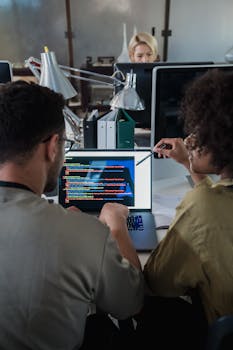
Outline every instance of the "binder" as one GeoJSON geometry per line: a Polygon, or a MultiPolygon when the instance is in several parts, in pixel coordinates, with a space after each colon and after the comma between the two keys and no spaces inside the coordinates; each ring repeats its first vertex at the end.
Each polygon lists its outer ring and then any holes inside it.
{"type": "Polygon", "coordinates": [[[112,111],[111,115],[109,115],[106,121],[106,148],[109,149],[115,149],[116,147],[116,135],[117,131],[116,129],[117,115],[117,111],[115,110],[113,111],[112,111]]]}
{"type": "Polygon", "coordinates": [[[99,117],[99,114],[97,109],[94,109],[89,116],[83,120],[83,126],[84,144],[84,148],[97,148],[97,121],[99,117]]]}
{"type": "Polygon", "coordinates": [[[117,119],[117,137],[116,148],[129,148],[134,149],[134,136],[135,122],[125,110],[121,109],[119,109],[117,119]]]}
{"type": "Polygon", "coordinates": [[[106,149],[106,123],[103,116],[99,120],[98,118],[97,125],[97,148],[100,149],[106,149]]]}
{"type": "Polygon", "coordinates": [[[101,117],[97,122],[97,148],[100,149],[115,149],[116,147],[116,126],[117,112],[116,110],[112,110],[106,114],[101,117]]]}

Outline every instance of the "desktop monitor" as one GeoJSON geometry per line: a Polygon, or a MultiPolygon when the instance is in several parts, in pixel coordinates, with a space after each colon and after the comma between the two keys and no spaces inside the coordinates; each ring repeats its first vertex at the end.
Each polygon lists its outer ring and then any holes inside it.
{"type": "Polygon", "coordinates": [[[8,61],[4,61],[0,60],[0,84],[3,84],[12,81],[13,74],[12,71],[12,66],[10,62],[8,61]]]}
{"type": "MultiPolygon", "coordinates": [[[[145,110],[141,111],[128,111],[129,115],[133,118],[136,123],[136,128],[151,128],[151,102],[152,80],[152,72],[155,67],[165,66],[190,65],[210,64],[213,62],[200,62],[165,62],[143,63],[115,63],[114,67],[114,71],[121,71],[126,77],[126,73],[130,73],[131,69],[136,75],[136,88],[137,92],[140,97],[144,102],[145,106],[145,110]]],[[[116,86],[115,89],[115,93],[122,89],[122,86],[116,86]]],[[[116,77],[122,81],[122,75],[117,73],[116,72],[116,77]]]]}
{"type": "MultiPolygon", "coordinates": [[[[180,104],[186,88],[194,79],[199,77],[210,69],[218,68],[221,70],[228,72],[233,72],[233,64],[213,64],[209,65],[193,65],[177,66],[155,67],[153,70],[152,78],[151,121],[151,148],[162,138],[167,137],[179,137],[184,138],[185,136],[182,123],[179,117],[180,113],[180,104]]],[[[157,157],[156,152],[154,157],[157,157]]]]}

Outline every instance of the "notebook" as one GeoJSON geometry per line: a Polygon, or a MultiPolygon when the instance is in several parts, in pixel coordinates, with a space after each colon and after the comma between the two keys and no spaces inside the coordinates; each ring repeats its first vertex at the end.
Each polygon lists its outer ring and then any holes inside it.
{"type": "Polygon", "coordinates": [[[152,185],[151,156],[138,165],[135,164],[151,153],[149,149],[127,150],[102,150],[94,149],[92,150],[77,150],[69,152],[66,156],[63,168],[59,176],[58,195],[59,203],[64,207],[68,207],[74,205],[83,211],[91,214],[98,215],[104,203],[109,202],[121,203],[128,206],[130,213],[128,219],[128,228],[135,247],[139,251],[149,251],[155,248],[158,244],[157,240],[155,220],[152,211],[152,185]]]}

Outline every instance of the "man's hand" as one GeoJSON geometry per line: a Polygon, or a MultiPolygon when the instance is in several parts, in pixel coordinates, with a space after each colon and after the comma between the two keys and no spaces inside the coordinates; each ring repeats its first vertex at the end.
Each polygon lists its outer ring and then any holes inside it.
{"type": "Polygon", "coordinates": [[[100,214],[99,219],[100,221],[108,226],[114,236],[119,232],[120,232],[124,231],[127,227],[126,226],[126,220],[128,216],[129,211],[127,206],[121,204],[115,203],[106,203],[103,207],[100,214]]]}
{"type": "Polygon", "coordinates": [[[67,210],[72,211],[80,212],[81,210],[75,206],[71,206],[67,208],[67,210]]]}
{"type": "Polygon", "coordinates": [[[118,244],[119,249],[123,257],[127,259],[136,267],[141,270],[141,265],[136,251],[134,247],[130,236],[128,232],[127,223],[127,219],[129,211],[128,207],[124,205],[116,203],[106,203],[103,207],[100,214],[99,219],[102,223],[106,224],[109,228],[113,237],[114,237],[118,244]]]}

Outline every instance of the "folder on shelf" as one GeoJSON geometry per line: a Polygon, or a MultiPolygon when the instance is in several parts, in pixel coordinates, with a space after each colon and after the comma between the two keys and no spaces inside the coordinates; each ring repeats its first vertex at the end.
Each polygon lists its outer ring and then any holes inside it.
{"type": "Polygon", "coordinates": [[[100,118],[97,123],[97,147],[100,149],[115,149],[116,147],[116,126],[117,114],[117,110],[112,110],[100,118]]]}
{"type": "Polygon", "coordinates": [[[135,122],[125,110],[121,109],[119,109],[117,117],[117,131],[116,133],[117,137],[116,148],[134,148],[134,136],[135,122]]]}
{"type": "Polygon", "coordinates": [[[99,117],[99,113],[97,109],[96,109],[92,111],[88,117],[83,120],[83,130],[84,144],[84,148],[97,148],[97,121],[99,117]]]}

